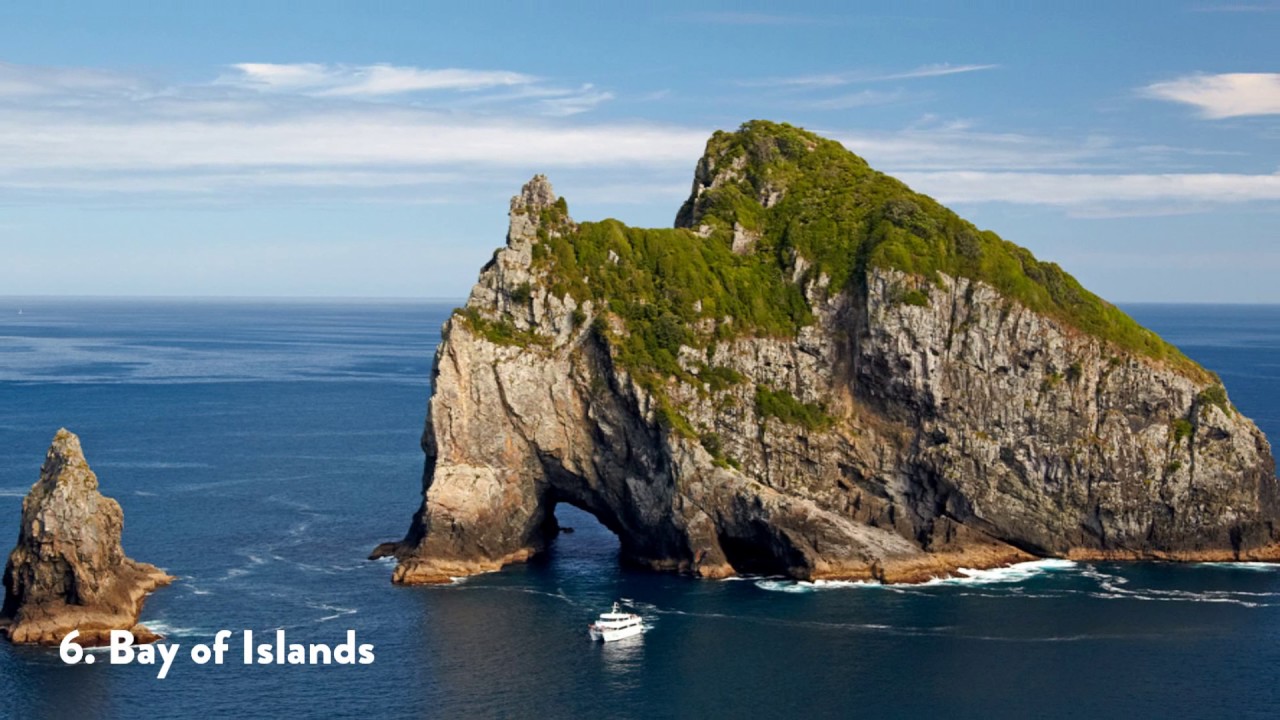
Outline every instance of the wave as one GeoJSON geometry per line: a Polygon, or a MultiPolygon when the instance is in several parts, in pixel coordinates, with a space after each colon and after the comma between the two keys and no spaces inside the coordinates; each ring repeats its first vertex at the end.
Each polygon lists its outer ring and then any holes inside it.
{"type": "MultiPolygon", "coordinates": [[[[1265,592],[1238,590],[1190,590],[1150,588],[1131,586],[1129,580],[1119,575],[1104,572],[1093,566],[1088,566],[1079,574],[1094,581],[1097,585],[1096,589],[1085,594],[1096,599],[1111,600],[1122,600],[1232,604],[1250,608],[1272,607],[1280,604],[1280,592],[1265,592]],[[1279,599],[1269,603],[1268,599],[1279,599]]],[[[1232,566],[1236,563],[1225,563],[1232,566]]]]}
{"type": "Polygon", "coordinates": [[[801,581],[776,578],[756,579],[754,585],[762,590],[797,594],[836,589],[865,588],[876,588],[898,592],[907,591],[914,588],[941,586],[994,585],[1018,583],[1043,574],[1074,569],[1078,567],[1074,561],[1056,559],[1043,559],[989,569],[958,568],[954,577],[935,578],[919,583],[908,583],[887,585],[874,581],[852,581],[830,580],[801,581]]]}
{"type": "Polygon", "coordinates": [[[211,637],[213,633],[197,628],[175,626],[170,624],[164,620],[152,620],[144,619],[140,622],[151,630],[164,638],[187,637],[211,637]]]}
{"type": "Polygon", "coordinates": [[[315,620],[316,623],[321,623],[347,616],[356,614],[359,612],[357,608],[350,608],[320,603],[306,603],[307,606],[314,609],[327,611],[331,613],[315,620]]]}
{"type": "Polygon", "coordinates": [[[766,591],[796,594],[810,593],[822,590],[872,587],[881,588],[885,586],[880,583],[872,581],[850,581],[828,580],[801,581],[782,579],[758,579],[753,583],[756,587],[766,591]]]}
{"type": "Polygon", "coordinates": [[[1045,573],[1074,569],[1078,564],[1070,560],[1054,559],[1042,559],[989,569],[957,568],[955,577],[935,578],[917,585],[922,586],[951,585],[976,585],[1017,583],[1045,573]]]}
{"type": "Polygon", "coordinates": [[[1205,562],[1192,564],[1192,567],[1217,568],[1239,570],[1257,572],[1271,572],[1280,570],[1280,563],[1247,561],[1228,561],[1226,562],[1205,562]]]}

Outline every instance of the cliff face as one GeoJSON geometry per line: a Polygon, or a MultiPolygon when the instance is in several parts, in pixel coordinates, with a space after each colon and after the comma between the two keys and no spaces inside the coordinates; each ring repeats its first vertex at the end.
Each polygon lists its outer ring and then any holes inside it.
{"type": "Polygon", "coordinates": [[[1039,556],[1198,560],[1279,559],[1275,523],[1280,507],[1270,446],[1254,424],[1235,410],[1215,378],[1050,264],[973,227],[830,142],[787,126],[753,123],[712,137],[674,231],[634,230],[613,221],[577,225],[540,175],[512,201],[507,244],[483,270],[466,306],[445,323],[423,444],[427,457],[422,504],[405,539],[374,550],[398,558],[394,582],[421,583],[496,569],[540,551],[555,534],[554,505],[564,501],[591,512],[620,537],[625,558],[651,567],[719,577],[742,572],[905,581],[1039,556]]]}
{"type": "Polygon", "coordinates": [[[136,621],[146,594],[174,579],[152,565],[137,562],[125,556],[120,543],[124,515],[117,501],[99,494],[97,478],[86,462],[77,436],[62,428],[56,435],[41,470],[40,478],[24,500],[20,534],[4,572],[5,598],[0,617],[0,628],[15,643],[57,645],[70,630],[80,629],[80,644],[106,643],[111,629],[132,630],[139,641],[150,641],[157,637],[136,621]]]}

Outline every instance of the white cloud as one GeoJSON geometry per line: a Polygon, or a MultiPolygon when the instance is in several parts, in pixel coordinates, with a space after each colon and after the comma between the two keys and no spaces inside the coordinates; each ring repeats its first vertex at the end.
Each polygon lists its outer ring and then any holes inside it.
{"type": "Polygon", "coordinates": [[[1213,75],[1198,74],[1149,85],[1140,91],[1146,97],[1191,105],[1199,109],[1202,116],[1213,119],[1247,116],[1280,114],[1280,73],[1229,73],[1213,75]]]}
{"type": "Polygon", "coordinates": [[[381,96],[426,91],[467,91],[534,84],[538,78],[518,72],[451,68],[431,69],[380,64],[355,66],[308,63],[289,64],[242,63],[231,66],[236,72],[218,79],[220,83],[267,91],[297,92],[322,96],[351,97],[381,96]]]}
{"type": "Polygon", "coordinates": [[[897,176],[918,191],[928,194],[943,202],[997,202],[1057,206],[1112,205],[1128,203],[1173,203],[1182,202],[1219,204],[1258,201],[1280,201],[1280,175],[1211,173],[1128,174],[947,171],[943,172],[902,172],[897,176]]]}
{"type": "Polygon", "coordinates": [[[995,69],[1000,66],[993,64],[980,64],[952,65],[944,63],[926,65],[905,71],[886,73],[874,73],[866,71],[857,71],[768,78],[740,81],[739,85],[746,87],[824,88],[855,84],[937,77],[995,69]]]}
{"type": "Polygon", "coordinates": [[[311,64],[278,65],[242,64],[235,82],[224,77],[210,84],[157,87],[96,71],[0,65],[0,189],[23,193],[142,194],[160,192],[245,194],[266,187],[390,188],[429,185],[445,177],[473,177],[497,168],[527,169],[692,166],[711,128],[697,130],[642,122],[587,123],[567,120],[613,98],[613,94],[588,84],[569,89],[551,86],[522,73],[364,66],[357,68],[311,64]],[[399,94],[430,88],[464,91],[398,103],[399,94]],[[369,103],[350,100],[385,95],[385,102],[369,103]]]}
{"type": "MultiPolygon", "coordinates": [[[[426,87],[427,77],[414,73],[378,77],[333,71],[334,65],[261,65],[251,72],[270,92],[228,83],[160,87],[134,79],[90,71],[0,65],[0,201],[74,197],[135,198],[140,202],[162,195],[185,194],[201,201],[261,196],[279,198],[283,189],[300,199],[351,194],[381,202],[415,202],[509,183],[511,177],[544,170],[572,178],[579,188],[609,197],[679,197],[670,189],[686,184],[712,128],[628,121],[587,122],[579,115],[613,95],[586,83],[567,90],[539,81],[462,75],[429,76],[436,87],[466,88],[437,103],[433,96],[405,101],[394,88],[426,87]],[[382,102],[351,102],[365,92],[385,93],[382,102]]],[[[928,119],[898,131],[813,130],[840,140],[872,164],[947,202],[1001,202],[1070,208],[1070,212],[1154,212],[1153,205],[1196,207],[1280,199],[1280,175],[1133,172],[1177,149],[1123,148],[1101,137],[1067,141],[1016,133],[983,132],[966,123],[928,119]]],[[[894,99],[896,94],[867,90],[823,100],[831,107],[852,107],[894,99]]],[[[928,66],[901,75],[963,71],[952,67],[928,66]]]]}
{"type": "Polygon", "coordinates": [[[572,125],[525,119],[488,118],[375,106],[369,109],[317,109],[268,118],[208,117],[199,119],[150,116],[118,118],[38,112],[9,112],[0,117],[0,170],[75,168],[86,170],[150,170],[297,167],[422,166],[458,165],[580,167],[584,166],[690,164],[700,153],[708,131],[636,123],[572,125]]]}
{"type": "Polygon", "coordinates": [[[125,174],[109,171],[88,172],[81,170],[30,172],[0,172],[0,188],[12,190],[101,193],[107,195],[122,195],[146,193],[215,193],[252,191],[277,188],[324,189],[380,189],[447,185],[458,186],[466,184],[469,178],[463,173],[423,170],[366,170],[346,168],[279,168],[281,169],[207,170],[195,173],[170,170],[152,171],[135,171],[125,174]]]}

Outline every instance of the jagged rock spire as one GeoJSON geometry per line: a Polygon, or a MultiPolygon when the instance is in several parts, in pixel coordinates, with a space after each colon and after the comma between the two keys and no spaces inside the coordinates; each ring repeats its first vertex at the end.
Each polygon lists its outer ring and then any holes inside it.
{"type": "Polygon", "coordinates": [[[5,598],[0,617],[0,629],[16,643],[57,644],[72,628],[82,631],[81,643],[105,639],[111,629],[132,629],[145,640],[156,636],[135,623],[146,593],[174,579],[157,568],[128,558],[121,547],[123,513],[118,503],[98,492],[98,480],[86,461],[78,437],[64,428],[58,431],[48,451],[39,478],[25,499],[19,536],[4,572],[5,598]]]}
{"type": "MultiPolygon", "coordinates": [[[[537,174],[523,186],[520,193],[511,199],[509,216],[508,245],[514,247],[533,242],[536,238],[538,230],[543,219],[542,211],[556,206],[559,200],[548,178],[542,174],[537,174]]],[[[572,220],[565,214],[560,220],[572,225],[572,220]]]]}
{"type": "Polygon", "coordinates": [[[513,213],[518,209],[536,211],[553,205],[557,202],[557,197],[549,180],[544,174],[537,174],[523,186],[519,195],[512,198],[511,207],[513,213]]]}

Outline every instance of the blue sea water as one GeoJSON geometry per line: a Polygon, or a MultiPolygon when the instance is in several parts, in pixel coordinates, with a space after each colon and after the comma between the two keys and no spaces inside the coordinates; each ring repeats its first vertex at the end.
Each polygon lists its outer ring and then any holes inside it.
{"type": "MultiPolygon", "coordinates": [[[[0,541],[16,538],[21,504],[58,426],[77,431],[103,489],[125,507],[125,551],[180,578],[148,600],[142,619],[183,646],[166,680],[144,666],[65,666],[54,651],[0,645],[0,718],[257,717],[957,717],[1274,717],[1280,709],[1280,570],[1261,565],[1078,564],[1048,561],[909,588],[765,579],[706,581],[619,568],[616,538],[582,512],[562,506],[560,522],[576,529],[535,562],[445,587],[399,588],[389,585],[390,564],[364,560],[374,544],[401,536],[418,501],[422,457],[418,446],[429,388],[430,362],[448,306],[418,302],[339,301],[301,302],[0,298],[0,541]],[[241,630],[269,636],[280,627],[292,643],[339,643],[349,628],[376,650],[372,666],[243,666],[238,655],[241,630]],[[628,597],[645,617],[648,631],[635,641],[603,646],[588,642],[584,627],[610,600],[628,597]],[[223,628],[236,631],[227,665],[194,665],[185,653],[223,628]]],[[[1280,307],[1136,305],[1127,310],[1222,376],[1234,402],[1273,437],[1280,437],[1280,307]]]]}

